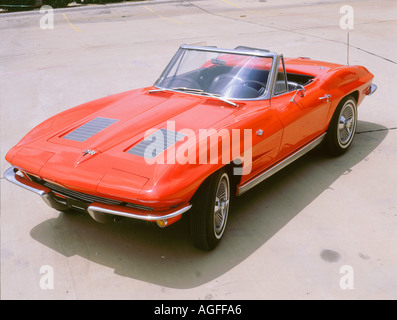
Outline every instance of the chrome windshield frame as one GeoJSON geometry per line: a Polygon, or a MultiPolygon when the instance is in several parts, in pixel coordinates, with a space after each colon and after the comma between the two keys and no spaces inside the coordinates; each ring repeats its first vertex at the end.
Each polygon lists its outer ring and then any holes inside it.
{"type": "MultiPolygon", "coordinates": [[[[179,58],[184,50],[192,50],[201,51],[230,54],[234,54],[250,56],[254,56],[268,58],[272,58],[272,65],[269,71],[268,84],[264,93],[260,96],[256,98],[227,98],[228,100],[233,101],[250,101],[267,100],[272,97],[278,70],[279,61],[282,56],[274,52],[270,52],[266,50],[254,49],[247,48],[241,49],[225,49],[209,46],[198,46],[182,44],[179,48],[162,73],[158,79],[153,86],[160,90],[165,90],[173,92],[182,92],[168,88],[164,88],[158,85],[158,82],[160,82],[179,58]]],[[[198,93],[190,92],[188,94],[192,95],[203,96],[198,93]]]]}

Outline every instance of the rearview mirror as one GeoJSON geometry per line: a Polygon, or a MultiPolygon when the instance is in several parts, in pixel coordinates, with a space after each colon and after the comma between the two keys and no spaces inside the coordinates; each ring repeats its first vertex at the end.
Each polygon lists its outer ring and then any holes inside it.
{"type": "Polygon", "coordinates": [[[292,97],[290,101],[290,102],[294,102],[296,96],[299,92],[300,97],[304,97],[306,92],[305,88],[301,85],[298,85],[295,93],[292,97]]]}

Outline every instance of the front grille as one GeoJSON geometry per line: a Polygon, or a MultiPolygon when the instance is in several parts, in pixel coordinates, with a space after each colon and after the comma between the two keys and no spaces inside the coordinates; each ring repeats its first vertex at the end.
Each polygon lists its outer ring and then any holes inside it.
{"type": "Polygon", "coordinates": [[[56,192],[66,197],[70,197],[79,200],[90,203],[95,202],[99,202],[107,204],[117,205],[121,205],[123,201],[119,201],[101,197],[91,195],[75,191],[68,189],[62,187],[45,181],[43,185],[56,192]]]}
{"type": "Polygon", "coordinates": [[[75,191],[50,183],[46,181],[42,181],[41,185],[43,185],[55,192],[63,196],[75,199],[89,204],[95,202],[113,205],[120,205],[142,210],[153,210],[152,208],[138,204],[128,203],[121,201],[111,199],[92,195],[75,191]]]}

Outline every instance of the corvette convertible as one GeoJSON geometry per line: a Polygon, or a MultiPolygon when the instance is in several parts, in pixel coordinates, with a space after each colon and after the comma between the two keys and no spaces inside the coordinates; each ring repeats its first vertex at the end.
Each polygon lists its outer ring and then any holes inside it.
{"type": "Polygon", "coordinates": [[[77,106],[52,117],[35,127],[5,155],[11,166],[4,174],[7,180],[39,195],[51,207],[64,212],[73,209],[85,211],[98,222],[114,221],[123,217],[156,222],[161,227],[166,227],[177,221],[184,215],[188,215],[192,243],[202,250],[211,250],[220,242],[224,234],[233,197],[243,194],[321,143],[332,156],[343,155],[353,142],[357,123],[357,106],[377,89],[372,83],[373,75],[363,66],[349,66],[313,60],[305,57],[289,58],[268,50],[238,46],[234,49],[222,49],[215,47],[182,45],[153,86],[116,94],[77,106]]]}

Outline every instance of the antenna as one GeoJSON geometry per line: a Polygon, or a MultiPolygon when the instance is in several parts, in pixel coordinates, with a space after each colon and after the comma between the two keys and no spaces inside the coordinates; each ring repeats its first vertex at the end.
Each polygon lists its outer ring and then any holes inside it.
{"type": "Polygon", "coordinates": [[[341,29],[346,30],[347,28],[347,65],[349,65],[349,60],[350,36],[349,31],[354,29],[354,11],[352,6],[348,5],[345,5],[341,6],[339,11],[341,14],[344,13],[346,14],[340,18],[339,23],[341,29]]]}
{"type": "Polygon", "coordinates": [[[350,39],[350,33],[348,30],[347,35],[347,64],[349,67],[349,55],[350,39]]]}

